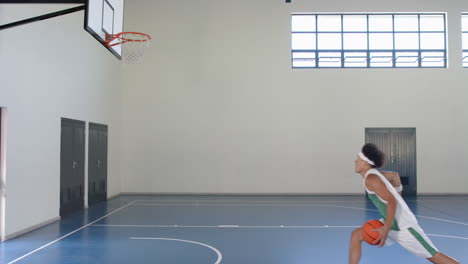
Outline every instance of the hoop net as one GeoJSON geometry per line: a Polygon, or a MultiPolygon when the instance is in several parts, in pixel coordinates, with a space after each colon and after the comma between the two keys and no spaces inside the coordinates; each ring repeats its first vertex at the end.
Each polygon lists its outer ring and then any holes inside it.
{"type": "Polygon", "coordinates": [[[141,63],[144,52],[149,45],[151,38],[149,35],[143,33],[135,32],[123,32],[118,34],[112,35],[106,35],[106,46],[111,47],[117,45],[121,45],[122,51],[122,59],[125,64],[137,64],[141,63]]]}

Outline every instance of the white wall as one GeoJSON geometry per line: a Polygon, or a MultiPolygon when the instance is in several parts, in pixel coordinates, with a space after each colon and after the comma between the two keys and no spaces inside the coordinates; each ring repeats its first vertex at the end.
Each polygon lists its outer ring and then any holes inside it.
{"type": "Polygon", "coordinates": [[[154,37],[150,48],[145,55],[143,67],[127,69],[124,73],[123,137],[124,141],[122,191],[128,192],[183,193],[362,193],[360,176],[353,173],[353,160],[364,142],[364,127],[413,127],[417,128],[418,189],[420,193],[467,193],[468,150],[467,91],[468,69],[461,69],[460,13],[468,10],[467,1],[453,0],[440,5],[440,1],[379,1],[371,0],[345,1],[341,0],[319,1],[293,0],[290,5],[281,0],[170,0],[126,1],[125,30],[146,32],[154,37]],[[449,52],[449,69],[290,69],[290,12],[448,12],[449,52]]]}
{"type": "MultiPolygon", "coordinates": [[[[121,63],[83,29],[84,11],[79,12],[35,23],[0,31],[0,107],[6,107],[8,112],[7,129],[6,182],[5,235],[7,236],[59,216],[60,168],[60,139],[61,117],[83,120],[87,122],[95,122],[109,125],[109,145],[108,196],[121,193],[119,158],[121,135],[121,63]]],[[[73,7],[72,5],[4,5],[0,6],[1,24],[73,7]]]]}
{"type": "MultiPolygon", "coordinates": [[[[0,31],[0,106],[8,109],[7,132],[5,230],[7,236],[58,216],[59,211],[60,155],[60,118],[65,117],[109,125],[109,147],[108,196],[122,192],[189,193],[362,193],[359,176],[352,173],[355,154],[364,142],[364,127],[417,127],[418,187],[419,193],[467,193],[468,150],[467,93],[464,86],[468,79],[467,70],[461,68],[460,12],[468,10],[468,4],[461,0],[445,2],[443,9],[438,1],[318,1],[295,0],[290,5],[281,0],[170,0],[143,0],[126,2],[125,30],[147,32],[155,38],[141,65],[125,67],[122,78],[120,62],[83,30],[84,13],[80,12],[15,28],[0,31]],[[376,12],[448,12],[449,52],[450,69],[312,69],[292,70],[290,64],[290,12],[376,12]]],[[[0,24],[71,7],[67,5],[4,5],[0,5],[0,24]]]]}

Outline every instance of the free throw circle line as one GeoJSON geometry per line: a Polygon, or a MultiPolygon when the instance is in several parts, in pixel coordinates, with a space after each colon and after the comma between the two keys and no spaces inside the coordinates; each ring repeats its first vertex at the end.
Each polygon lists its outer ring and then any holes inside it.
{"type": "Polygon", "coordinates": [[[194,241],[177,239],[169,238],[164,238],[146,237],[131,237],[128,239],[137,240],[160,240],[175,241],[189,243],[203,246],[208,248],[216,252],[218,258],[214,264],[218,264],[220,263],[222,259],[222,255],[220,251],[217,249],[209,245],[194,241]]]}

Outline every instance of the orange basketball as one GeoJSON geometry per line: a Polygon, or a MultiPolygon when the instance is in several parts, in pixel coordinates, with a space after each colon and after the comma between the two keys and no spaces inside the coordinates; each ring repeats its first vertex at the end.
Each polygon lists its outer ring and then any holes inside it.
{"type": "Polygon", "coordinates": [[[375,229],[380,227],[384,225],[383,223],[378,220],[373,219],[366,222],[362,227],[362,233],[364,240],[365,241],[369,244],[372,245],[376,245],[375,242],[379,237],[379,233],[376,231],[372,231],[375,229]]]}

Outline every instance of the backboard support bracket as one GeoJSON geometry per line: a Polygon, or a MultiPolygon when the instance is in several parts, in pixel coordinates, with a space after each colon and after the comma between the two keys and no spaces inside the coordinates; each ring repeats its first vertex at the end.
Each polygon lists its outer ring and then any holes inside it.
{"type": "Polygon", "coordinates": [[[86,0],[0,0],[0,4],[6,4],[4,3],[13,4],[85,4],[86,0]]]}
{"type": "Polygon", "coordinates": [[[8,21],[2,22],[7,24],[0,24],[0,32],[3,30],[56,17],[84,10],[84,30],[86,31],[108,50],[120,60],[122,59],[122,45],[108,46],[106,43],[107,39],[106,38],[107,35],[116,35],[125,31],[123,29],[124,0],[0,0],[0,7],[4,4],[12,4],[29,5],[34,4],[38,5],[49,4],[74,4],[75,7],[55,12],[17,21],[12,23],[8,21]]]}
{"type": "MultiPolygon", "coordinates": [[[[0,30],[2,30],[10,28],[40,21],[48,19],[55,17],[64,15],[84,10],[86,9],[86,4],[72,8],[59,11],[39,16],[10,23],[2,25],[0,25],[0,30]]],[[[32,2],[37,3],[45,3],[44,1],[40,2],[41,1],[31,1],[28,3],[32,2]]],[[[59,1],[55,1],[57,2],[52,2],[55,3],[59,3],[59,1]]],[[[79,2],[83,2],[85,1],[81,1],[79,2]]],[[[50,3],[50,0],[49,2],[46,3],[50,3]]]]}

